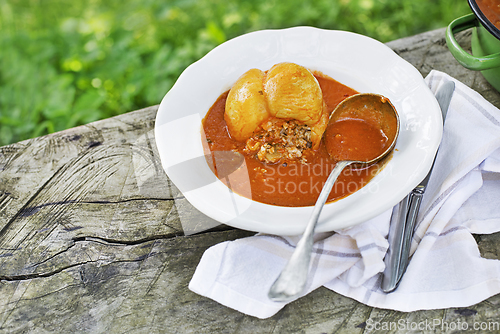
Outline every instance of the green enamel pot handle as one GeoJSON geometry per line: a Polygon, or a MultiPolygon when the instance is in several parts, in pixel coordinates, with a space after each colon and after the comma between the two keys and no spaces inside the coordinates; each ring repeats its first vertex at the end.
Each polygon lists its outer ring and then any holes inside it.
{"type": "Polygon", "coordinates": [[[479,57],[474,56],[463,50],[456,40],[454,34],[464,30],[478,26],[479,23],[475,15],[472,13],[456,19],[449,24],[446,31],[446,42],[449,50],[458,62],[467,69],[480,71],[498,67],[500,67],[500,53],[479,57]]]}

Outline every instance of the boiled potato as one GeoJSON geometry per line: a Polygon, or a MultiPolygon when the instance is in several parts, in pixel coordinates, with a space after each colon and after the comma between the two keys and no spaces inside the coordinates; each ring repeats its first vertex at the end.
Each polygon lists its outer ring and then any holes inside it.
{"type": "Polygon", "coordinates": [[[318,82],[311,72],[302,66],[292,63],[280,63],[273,66],[268,72],[264,82],[264,91],[268,104],[270,114],[275,117],[282,118],[296,119],[310,126],[312,126],[319,121],[323,112],[323,98],[321,89],[318,82]]]}
{"type": "Polygon", "coordinates": [[[318,81],[308,69],[297,64],[285,62],[274,65],[267,73],[257,69],[251,69],[242,75],[230,90],[227,97],[224,118],[227,124],[230,135],[238,141],[244,141],[250,138],[254,132],[263,130],[260,126],[265,121],[272,118],[298,121],[298,124],[306,124],[310,129],[310,141],[314,150],[318,148],[329,117],[318,81]]]}
{"type": "Polygon", "coordinates": [[[255,130],[262,122],[270,117],[267,107],[267,103],[263,91],[263,84],[265,73],[257,69],[251,69],[242,75],[230,90],[226,102],[226,107],[224,117],[230,133],[232,137],[239,141],[243,141],[249,138],[255,130]]]}

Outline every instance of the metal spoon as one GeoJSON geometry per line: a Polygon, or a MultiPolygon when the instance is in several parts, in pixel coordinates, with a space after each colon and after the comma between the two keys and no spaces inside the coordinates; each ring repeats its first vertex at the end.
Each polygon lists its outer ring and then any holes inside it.
{"type": "Polygon", "coordinates": [[[294,252],[283,270],[269,290],[268,297],[274,301],[289,301],[300,295],[305,289],[310,263],[314,232],[319,216],[335,182],[344,168],[353,164],[360,167],[376,163],[389,154],[394,148],[399,131],[399,117],[394,107],[387,98],[376,94],[356,94],[342,101],[331,114],[328,127],[325,132],[325,139],[332,135],[329,130],[330,125],[338,121],[349,119],[362,120],[376,125],[384,133],[387,138],[385,150],[374,157],[369,157],[359,160],[351,154],[344,155],[339,160],[339,154],[327,145],[328,152],[331,158],[338,162],[325,183],[314,207],[312,214],[302,237],[299,241],[294,252]]]}

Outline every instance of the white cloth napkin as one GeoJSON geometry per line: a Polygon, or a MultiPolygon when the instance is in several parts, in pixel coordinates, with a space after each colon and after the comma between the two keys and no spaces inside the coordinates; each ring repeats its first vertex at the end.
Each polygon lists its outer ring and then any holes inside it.
{"type": "MultiPolygon", "coordinates": [[[[399,286],[394,292],[387,294],[380,289],[382,274],[385,267],[383,260],[388,247],[387,237],[392,209],[365,223],[334,233],[317,235],[313,253],[311,270],[306,293],[322,286],[370,306],[408,312],[418,310],[470,306],[500,292],[500,261],[482,258],[472,233],[483,234],[500,232],[500,111],[473,90],[443,72],[432,71],[425,79],[434,94],[445,80],[454,80],[456,85],[445,124],[443,138],[434,169],[422,204],[412,248],[413,256],[399,286]]],[[[293,252],[294,246],[300,237],[287,237],[260,234],[247,238],[220,243],[208,249],[204,254],[189,285],[192,291],[246,314],[260,318],[270,317],[284,307],[285,303],[270,301],[267,296],[268,290],[293,252]]]]}

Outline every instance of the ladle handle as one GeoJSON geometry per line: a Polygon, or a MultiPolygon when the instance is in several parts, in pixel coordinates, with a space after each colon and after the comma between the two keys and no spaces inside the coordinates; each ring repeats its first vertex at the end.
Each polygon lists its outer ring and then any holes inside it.
{"type": "Polygon", "coordinates": [[[333,186],[343,169],[355,161],[342,161],[337,163],[335,167],[330,174],[322,189],[316,202],[311,216],[303,235],[297,244],[296,248],[285,267],[274,283],[271,287],[268,294],[269,298],[274,301],[289,301],[296,297],[304,291],[309,271],[309,267],[313,242],[314,231],[320,214],[333,186]]]}

